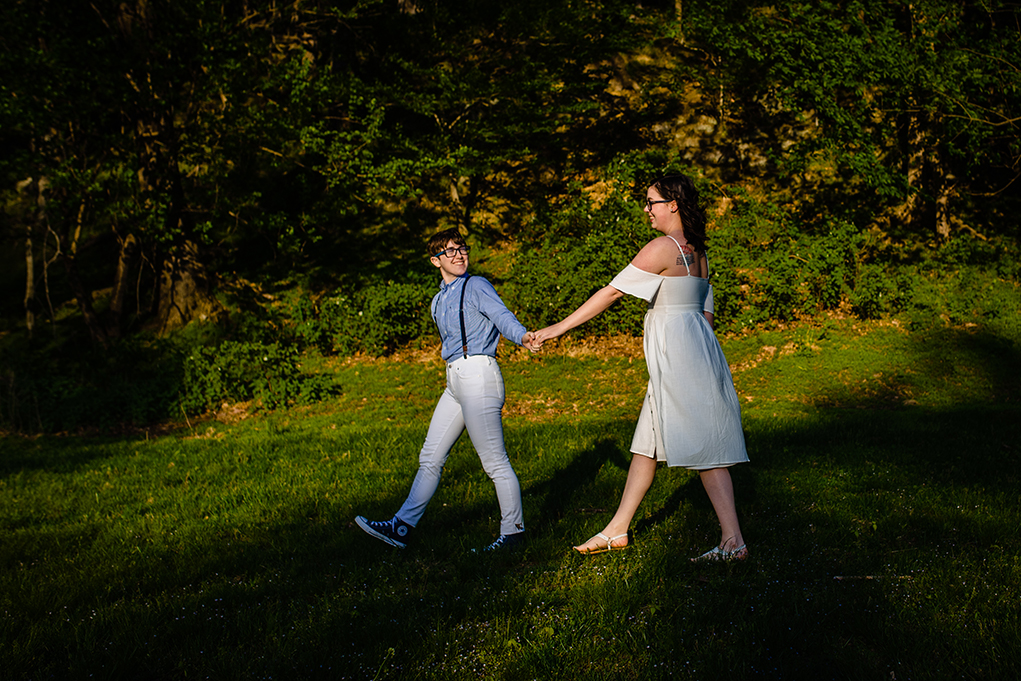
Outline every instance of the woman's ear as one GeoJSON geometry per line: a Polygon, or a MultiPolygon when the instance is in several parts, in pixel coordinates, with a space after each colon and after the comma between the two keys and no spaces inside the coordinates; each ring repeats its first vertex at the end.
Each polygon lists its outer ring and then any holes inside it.
{"type": "Polygon", "coordinates": [[[431,256],[433,257],[430,257],[430,261],[435,267],[439,268],[441,265],[439,258],[435,256],[431,256]]]}

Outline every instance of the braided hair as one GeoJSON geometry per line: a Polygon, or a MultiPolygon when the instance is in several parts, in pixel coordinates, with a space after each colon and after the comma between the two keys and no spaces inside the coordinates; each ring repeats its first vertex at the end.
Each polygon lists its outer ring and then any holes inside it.
{"type": "Polygon", "coordinates": [[[707,216],[704,208],[701,204],[699,193],[691,179],[683,174],[676,174],[663,176],[653,181],[651,185],[665,200],[676,201],[685,238],[695,251],[705,254],[708,238],[706,232],[707,216]]]}

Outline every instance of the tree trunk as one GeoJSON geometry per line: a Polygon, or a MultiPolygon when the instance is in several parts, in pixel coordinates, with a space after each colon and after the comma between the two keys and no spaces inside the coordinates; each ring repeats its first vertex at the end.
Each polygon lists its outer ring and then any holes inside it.
{"type": "MultiPolygon", "coordinates": [[[[33,215],[26,221],[25,257],[26,261],[26,281],[25,294],[23,302],[26,316],[26,326],[31,339],[35,322],[34,306],[35,292],[33,229],[38,216],[38,211],[32,211],[33,215]]],[[[28,195],[30,191],[38,192],[35,202],[37,207],[41,205],[42,199],[38,183],[30,178],[17,184],[17,191],[30,201],[28,195]]]]}
{"type": "Polygon", "coordinates": [[[908,186],[908,193],[903,203],[892,210],[893,219],[902,226],[930,235],[934,226],[937,236],[945,238],[949,236],[951,229],[951,217],[949,209],[949,202],[956,185],[956,180],[944,163],[944,158],[939,148],[939,122],[922,112],[909,113],[902,142],[904,151],[904,171],[908,186]]]}
{"type": "Polygon", "coordinates": [[[204,321],[218,317],[224,309],[211,293],[210,276],[198,258],[198,248],[194,242],[188,241],[175,254],[165,258],[162,270],[159,292],[157,319],[160,332],[165,333],[184,326],[194,320],[204,321]]]}
{"type": "Polygon", "coordinates": [[[33,333],[35,320],[34,307],[35,296],[34,277],[34,257],[33,234],[32,223],[29,222],[26,229],[27,232],[25,245],[26,261],[26,288],[25,292],[24,303],[26,318],[26,324],[30,339],[33,333]]]}
{"type": "Polygon", "coordinates": [[[120,241],[120,252],[110,306],[110,316],[108,328],[110,335],[115,338],[120,336],[122,325],[124,301],[125,301],[129,278],[136,256],[138,248],[138,241],[132,233],[120,241]]]}
{"type": "Polygon", "coordinates": [[[686,38],[684,33],[682,21],[683,21],[683,0],[675,0],[675,8],[677,24],[677,30],[678,42],[682,45],[686,43],[686,38]]]}
{"type": "Polygon", "coordinates": [[[62,258],[68,283],[77,302],[93,341],[105,349],[109,347],[109,339],[106,332],[93,307],[93,302],[91,293],[84,285],[79,275],[75,256],[65,253],[62,258]]]}
{"type": "Polygon", "coordinates": [[[924,175],[925,159],[925,133],[920,113],[909,113],[908,117],[905,141],[905,162],[904,171],[908,187],[908,193],[904,203],[897,207],[893,213],[901,225],[908,226],[918,221],[920,210],[920,200],[924,175]]]}
{"type": "Polygon", "coordinates": [[[935,156],[934,167],[934,183],[938,187],[935,202],[935,226],[937,235],[944,239],[949,238],[951,230],[951,218],[949,206],[950,198],[956,185],[956,178],[948,172],[941,153],[937,152],[935,156]]]}
{"type": "Polygon", "coordinates": [[[458,225],[464,234],[472,234],[472,215],[478,199],[479,183],[476,176],[459,176],[450,180],[450,193],[453,204],[453,211],[458,225]]]}

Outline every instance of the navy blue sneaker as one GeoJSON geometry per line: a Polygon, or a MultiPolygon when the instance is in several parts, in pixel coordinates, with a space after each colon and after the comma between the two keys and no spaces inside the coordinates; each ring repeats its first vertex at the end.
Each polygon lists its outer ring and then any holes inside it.
{"type": "Polygon", "coordinates": [[[495,552],[508,553],[514,551],[521,546],[524,540],[524,532],[510,534],[502,534],[492,543],[480,551],[485,552],[495,552]]]}
{"type": "Polygon", "coordinates": [[[368,534],[392,546],[405,549],[409,534],[412,527],[395,517],[387,521],[370,521],[361,516],[357,516],[356,523],[359,527],[368,534]]]}

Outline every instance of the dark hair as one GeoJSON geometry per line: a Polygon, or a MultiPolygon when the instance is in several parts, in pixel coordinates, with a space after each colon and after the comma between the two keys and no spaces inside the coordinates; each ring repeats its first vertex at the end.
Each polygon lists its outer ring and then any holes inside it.
{"type": "Polygon", "coordinates": [[[651,185],[664,199],[676,201],[683,228],[685,238],[695,251],[702,253],[706,251],[708,238],[706,234],[707,215],[701,203],[698,191],[690,178],[681,174],[663,176],[653,181],[651,185]]]}
{"type": "Polygon", "coordinates": [[[437,233],[432,236],[428,243],[428,255],[431,257],[446,247],[448,242],[453,241],[457,246],[462,246],[466,243],[463,237],[457,228],[451,228],[437,233]]]}

